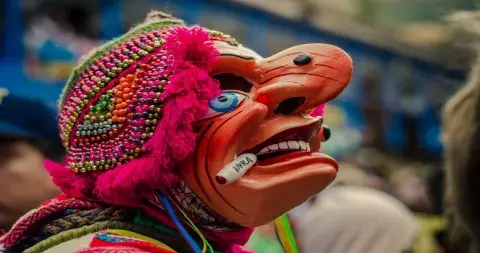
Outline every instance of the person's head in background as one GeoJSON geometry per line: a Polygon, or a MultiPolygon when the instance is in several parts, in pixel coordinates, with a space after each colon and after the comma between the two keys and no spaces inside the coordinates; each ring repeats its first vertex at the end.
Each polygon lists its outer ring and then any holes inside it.
{"type": "MultiPolygon", "coordinates": [[[[480,203],[478,199],[480,192],[480,88],[480,58],[477,54],[477,59],[473,64],[467,83],[456,92],[449,100],[444,108],[442,140],[444,147],[445,166],[446,170],[445,201],[445,212],[448,217],[452,242],[456,244],[465,244],[465,241],[470,241],[470,252],[480,252],[480,203]]],[[[469,43],[474,46],[477,53],[480,48],[478,42],[480,38],[480,12],[459,12],[449,17],[452,25],[457,28],[460,34],[469,34],[469,39],[477,43],[469,43]]]]}
{"type": "Polygon", "coordinates": [[[62,159],[63,153],[58,135],[56,133],[56,112],[39,102],[24,99],[11,95],[4,96],[0,102],[0,229],[7,230],[17,219],[30,210],[37,207],[43,202],[59,193],[42,165],[45,158],[56,160],[62,159]]]}
{"type": "Polygon", "coordinates": [[[414,242],[418,235],[418,224],[414,216],[402,203],[391,196],[378,190],[357,186],[342,185],[332,188],[317,198],[302,220],[300,220],[298,238],[303,252],[308,253],[402,253],[410,252],[414,242]]]}

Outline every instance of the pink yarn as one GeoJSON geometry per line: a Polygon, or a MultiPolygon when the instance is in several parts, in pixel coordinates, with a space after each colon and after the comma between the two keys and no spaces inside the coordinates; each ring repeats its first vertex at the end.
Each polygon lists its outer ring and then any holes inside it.
{"type": "Polygon", "coordinates": [[[310,114],[310,115],[315,117],[318,116],[323,116],[326,108],[327,106],[326,102],[325,104],[323,104],[315,108],[310,114]]]}

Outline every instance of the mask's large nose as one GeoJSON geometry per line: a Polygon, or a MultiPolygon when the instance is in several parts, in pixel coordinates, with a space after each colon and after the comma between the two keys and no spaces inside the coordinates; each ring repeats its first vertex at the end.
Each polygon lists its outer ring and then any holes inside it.
{"type": "Polygon", "coordinates": [[[261,60],[258,64],[257,74],[259,75],[260,84],[256,93],[255,100],[265,104],[270,108],[271,113],[280,114],[303,113],[338,96],[348,84],[351,78],[353,65],[350,56],[340,48],[325,44],[307,44],[290,48],[268,58],[261,60]]]}

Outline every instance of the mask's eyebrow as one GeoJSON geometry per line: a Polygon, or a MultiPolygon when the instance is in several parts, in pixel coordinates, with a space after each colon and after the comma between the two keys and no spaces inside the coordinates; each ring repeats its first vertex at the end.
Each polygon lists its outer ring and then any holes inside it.
{"type": "Polygon", "coordinates": [[[231,56],[239,58],[246,60],[255,60],[255,57],[247,55],[243,55],[231,53],[221,53],[221,56],[231,56]]]}
{"type": "Polygon", "coordinates": [[[215,43],[216,46],[220,54],[220,56],[231,56],[239,58],[245,60],[252,60],[261,59],[261,56],[260,56],[253,51],[250,50],[246,48],[240,47],[234,47],[229,45],[225,43],[215,43]]]}

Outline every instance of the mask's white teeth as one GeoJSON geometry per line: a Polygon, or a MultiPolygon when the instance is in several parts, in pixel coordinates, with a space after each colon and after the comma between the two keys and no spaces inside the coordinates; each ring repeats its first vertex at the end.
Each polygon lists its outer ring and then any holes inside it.
{"type": "Polygon", "coordinates": [[[288,145],[289,149],[293,150],[297,150],[300,149],[300,146],[298,142],[296,141],[288,141],[288,145]]]}
{"type": "Polygon", "coordinates": [[[270,151],[268,147],[266,147],[262,149],[257,155],[268,153],[270,151]]]}
{"type": "Polygon", "coordinates": [[[282,142],[278,144],[280,149],[283,150],[288,150],[288,146],[287,142],[282,142]]]}
{"type": "Polygon", "coordinates": [[[279,145],[278,144],[275,144],[268,146],[268,149],[274,151],[278,150],[279,149],[279,145]]]}
{"type": "Polygon", "coordinates": [[[288,151],[289,150],[293,151],[297,150],[304,151],[310,151],[310,146],[307,142],[299,140],[300,141],[293,141],[283,142],[276,144],[269,145],[269,146],[264,148],[259,152],[256,154],[259,155],[273,153],[277,151],[282,150],[288,151]]]}
{"type": "Polygon", "coordinates": [[[303,150],[307,150],[307,145],[308,145],[310,144],[303,142],[305,141],[299,141],[300,149],[303,150]]]}

